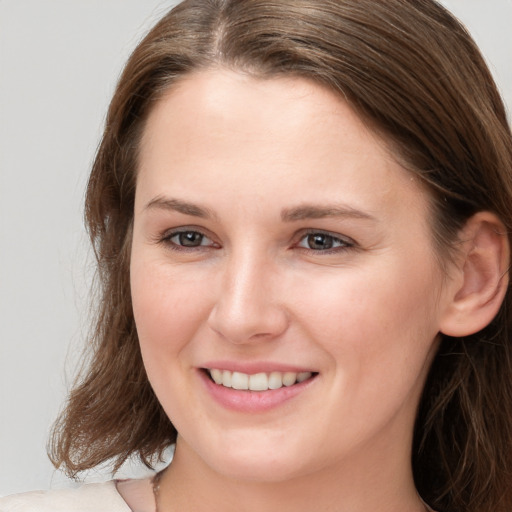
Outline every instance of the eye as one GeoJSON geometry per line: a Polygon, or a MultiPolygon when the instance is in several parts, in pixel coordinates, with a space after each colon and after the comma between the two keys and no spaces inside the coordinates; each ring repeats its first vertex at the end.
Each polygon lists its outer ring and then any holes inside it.
{"type": "Polygon", "coordinates": [[[164,236],[162,240],[164,243],[168,243],[176,249],[185,248],[214,247],[215,245],[213,241],[199,231],[191,230],[183,230],[170,233],[164,236]]]}
{"type": "Polygon", "coordinates": [[[310,232],[301,238],[298,244],[299,247],[315,251],[333,251],[346,249],[353,246],[354,243],[324,232],[310,232]]]}

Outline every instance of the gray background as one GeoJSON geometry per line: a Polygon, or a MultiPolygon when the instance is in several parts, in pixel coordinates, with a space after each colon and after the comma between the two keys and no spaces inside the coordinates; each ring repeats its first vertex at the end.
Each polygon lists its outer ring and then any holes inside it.
{"type": "MultiPolygon", "coordinates": [[[[82,221],[82,203],[88,171],[96,148],[109,99],[123,63],[142,35],[175,1],[150,0],[0,0],[0,495],[32,489],[71,485],[48,463],[45,448],[49,428],[63,402],[88,324],[87,295],[92,273],[91,259],[82,221]]],[[[512,110],[512,0],[444,0],[445,4],[465,22],[486,55],[508,105],[512,110]]],[[[91,481],[109,478],[105,471],[97,470],[86,476],[91,481]]],[[[140,470],[129,465],[123,474],[141,474],[140,470]]]]}

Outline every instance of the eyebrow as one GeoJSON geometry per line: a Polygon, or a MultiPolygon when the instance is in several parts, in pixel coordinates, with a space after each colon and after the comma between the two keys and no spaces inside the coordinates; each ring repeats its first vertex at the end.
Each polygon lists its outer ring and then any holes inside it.
{"type": "MultiPolygon", "coordinates": [[[[296,207],[283,209],[281,213],[281,219],[285,222],[293,222],[302,220],[335,217],[345,217],[359,219],[376,221],[376,218],[367,213],[345,205],[323,205],[305,204],[296,207]]],[[[209,208],[175,198],[166,198],[161,196],[157,196],[146,204],[143,210],[160,209],[174,211],[187,215],[208,219],[216,218],[216,216],[209,208]]]]}
{"type": "Polygon", "coordinates": [[[157,196],[146,204],[143,210],[160,209],[174,211],[187,215],[208,219],[209,218],[213,218],[216,216],[208,208],[174,198],[166,198],[161,196],[157,196]]]}
{"type": "Polygon", "coordinates": [[[282,220],[286,222],[291,222],[309,219],[316,219],[334,217],[346,217],[351,218],[376,221],[376,218],[370,214],[345,205],[331,205],[321,206],[310,204],[300,205],[300,206],[283,210],[281,216],[282,220]]]}

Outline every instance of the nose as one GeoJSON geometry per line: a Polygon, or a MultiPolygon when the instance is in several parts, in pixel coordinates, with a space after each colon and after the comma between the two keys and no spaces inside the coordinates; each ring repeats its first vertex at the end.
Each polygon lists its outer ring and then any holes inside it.
{"type": "Polygon", "coordinates": [[[260,340],[273,340],[286,330],[288,323],[288,317],[285,306],[280,302],[278,290],[280,285],[275,267],[272,262],[248,254],[244,257],[234,257],[225,263],[218,281],[218,291],[214,305],[209,314],[208,324],[218,335],[230,342],[236,344],[250,343],[260,340]]]}

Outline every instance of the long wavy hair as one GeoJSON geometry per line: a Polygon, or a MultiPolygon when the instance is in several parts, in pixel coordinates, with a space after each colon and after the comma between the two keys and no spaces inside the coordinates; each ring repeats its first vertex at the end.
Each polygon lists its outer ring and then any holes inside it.
{"type": "MultiPolygon", "coordinates": [[[[447,10],[433,0],[186,0],[164,16],[135,49],[122,73],[108,112],[105,128],[89,180],[86,201],[86,221],[97,260],[100,287],[96,321],[89,340],[90,355],[55,427],[48,447],[53,464],[65,467],[70,476],[109,460],[116,470],[128,457],[136,455],[150,466],[176,438],[176,431],[152,392],[142,363],[130,298],[129,262],[139,142],[149,113],[169,88],[190,72],[221,66],[266,78],[288,75],[308,78],[338,93],[372,127],[387,140],[404,166],[422,180],[430,194],[433,241],[440,261],[447,261],[465,221],[477,211],[493,211],[505,225],[509,238],[512,231],[512,138],[503,103],[486,64],[467,31],[447,10]]],[[[429,374],[419,408],[415,428],[412,463],[417,487],[424,500],[441,512],[510,512],[512,508],[512,410],[511,295],[509,291],[496,318],[482,331],[464,338],[443,337],[429,374]]]]}

